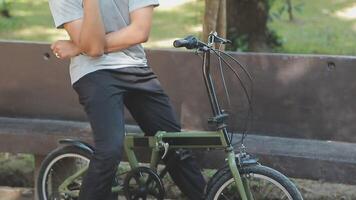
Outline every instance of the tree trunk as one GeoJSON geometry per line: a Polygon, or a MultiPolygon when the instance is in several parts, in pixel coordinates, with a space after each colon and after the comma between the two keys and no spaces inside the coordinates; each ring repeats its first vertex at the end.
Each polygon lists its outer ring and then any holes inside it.
{"type": "Polygon", "coordinates": [[[269,5],[267,0],[227,0],[227,32],[228,38],[232,40],[243,37],[246,38],[248,45],[248,51],[265,51],[269,49],[267,44],[268,34],[268,30],[267,25],[269,10],[269,5]]]}
{"type": "Polygon", "coordinates": [[[208,36],[211,32],[216,31],[220,37],[226,38],[226,0],[205,0],[205,10],[203,30],[203,36],[202,36],[204,41],[207,41],[208,36]]]}
{"type": "Polygon", "coordinates": [[[292,0],[286,0],[287,6],[288,8],[289,20],[292,21],[294,20],[293,9],[293,7],[292,0]]]}

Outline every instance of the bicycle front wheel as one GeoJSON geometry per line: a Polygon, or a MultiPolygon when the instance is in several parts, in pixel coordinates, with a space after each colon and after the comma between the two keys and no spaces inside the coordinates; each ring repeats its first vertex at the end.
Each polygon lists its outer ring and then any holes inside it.
{"type": "MultiPolygon", "coordinates": [[[[296,187],[289,179],[279,172],[271,168],[259,165],[245,167],[240,170],[241,177],[247,181],[247,185],[254,200],[303,200],[302,196],[296,187]]],[[[241,200],[240,195],[236,187],[236,185],[231,172],[228,168],[224,168],[219,177],[219,178],[213,180],[211,184],[210,191],[207,191],[207,200],[241,200]]]]}

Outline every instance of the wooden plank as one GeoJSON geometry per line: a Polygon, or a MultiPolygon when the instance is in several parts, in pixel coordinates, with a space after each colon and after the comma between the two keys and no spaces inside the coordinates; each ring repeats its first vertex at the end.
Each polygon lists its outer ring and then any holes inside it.
{"type": "MultiPolygon", "coordinates": [[[[356,144],[352,143],[325,141],[285,138],[256,135],[249,135],[245,141],[248,152],[260,158],[261,163],[275,168],[291,177],[304,178],[351,184],[356,184],[355,175],[356,177],[356,144]]],[[[82,122],[53,120],[23,119],[0,118],[0,152],[27,153],[35,154],[38,156],[44,155],[58,146],[57,140],[67,138],[76,138],[84,141],[91,142],[89,124],[82,122]]],[[[222,151],[195,151],[195,154],[202,167],[209,168],[220,168],[224,163],[225,153],[222,151]]],[[[149,151],[145,149],[139,149],[137,153],[142,162],[149,162],[149,151]]],[[[128,132],[140,132],[139,128],[135,126],[127,126],[128,132]]],[[[239,141],[240,135],[236,134],[234,137],[234,143],[239,141]]],[[[235,149],[238,151],[238,145],[235,149]]]]}

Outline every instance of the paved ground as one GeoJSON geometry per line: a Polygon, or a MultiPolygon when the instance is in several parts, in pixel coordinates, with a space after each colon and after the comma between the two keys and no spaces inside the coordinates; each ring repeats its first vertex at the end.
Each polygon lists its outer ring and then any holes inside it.
{"type": "MultiPolygon", "coordinates": [[[[16,188],[4,187],[0,187],[0,200],[33,200],[34,193],[33,189],[27,188],[16,188]]],[[[120,196],[118,200],[126,200],[126,198],[120,196]]],[[[167,200],[169,200],[168,198],[167,200]]]]}
{"type": "Polygon", "coordinates": [[[305,200],[356,200],[356,185],[355,185],[333,184],[320,181],[298,180],[296,182],[300,190],[303,195],[305,200]]]}
{"type": "MultiPolygon", "coordinates": [[[[297,185],[303,194],[305,200],[356,200],[356,185],[331,184],[319,181],[300,180],[296,180],[297,185]]],[[[33,190],[28,188],[18,188],[0,187],[0,200],[33,200],[33,190]]],[[[124,200],[124,198],[119,198],[119,200],[124,200]]],[[[178,199],[181,200],[183,199],[178,199]]]]}
{"type": "Polygon", "coordinates": [[[16,188],[4,187],[0,187],[0,200],[33,200],[33,191],[32,189],[24,188],[16,188]]]}

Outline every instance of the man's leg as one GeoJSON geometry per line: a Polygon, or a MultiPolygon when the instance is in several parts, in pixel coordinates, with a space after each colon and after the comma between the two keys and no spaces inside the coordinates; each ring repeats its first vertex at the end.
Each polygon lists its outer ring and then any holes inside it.
{"type": "MultiPolygon", "coordinates": [[[[144,132],[149,135],[153,135],[158,131],[179,132],[181,128],[176,117],[168,97],[164,93],[156,79],[150,80],[148,89],[153,91],[137,91],[129,92],[124,98],[124,102],[130,112],[144,132]]],[[[176,184],[187,197],[193,200],[203,199],[204,190],[206,183],[194,159],[190,156],[181,161],[181,157],[173,152],[171,152],[167,157],[166,161],[173,164],[168,167],[169,173],[176,184]]]]}
{"type": "Polygon", "coordinates": [[[122,92],[117,88],[109,87],[110,79],[105,72],[99,71],[83,77],[74,87],[79,96],[80,102],[84,107],[91,125],[93,133],[95,145],[95,151],[90,163],[89,168],[83,182],[79,197],[79,200],[100,200],[117,199],[117,195],[115,198],[111,192],[111,187],[114,180],[115,172],[119,163],[121,158],[123,137],[124,137],[124,127],[123,104],[122,92]]]}

